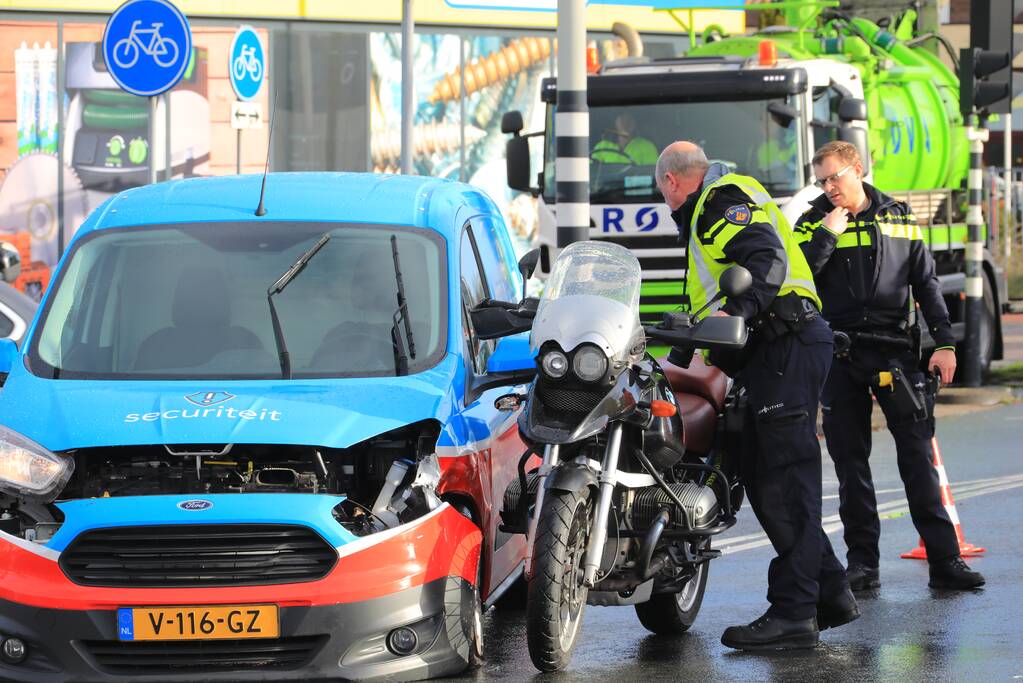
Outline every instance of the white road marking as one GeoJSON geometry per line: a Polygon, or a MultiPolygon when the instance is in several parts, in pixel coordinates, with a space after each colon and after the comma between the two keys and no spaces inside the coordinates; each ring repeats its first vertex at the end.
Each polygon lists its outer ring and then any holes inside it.
{"type": "MultiPolygon", "coordinates": [[[[958,500],[963,500],[975,497],[1023,487],[1023,475],[1014,475],[1007,477],[1000,477],[993,480],[979,480],[971,486],[965,483],[953,488],[953,496],[958,500]],[[991,482],[982,484],[978,482],[991,482]]],[[[730,554],[771,545],[770,541],[762,531],[761,533],[728,539],[728,544],[720,547],[722,554],[730,554]]],[[[908,513],[908,507],[906,500],[902,499],[878,505],[878,512],[890,515],[897,513],[908,513]]],[[[835,514],[822,519],[823,528],[826,534],[831,535],[843,528],[839,515],[835,514]]],[[[882,516],[882,520],[887,518],[882,516]]]]}

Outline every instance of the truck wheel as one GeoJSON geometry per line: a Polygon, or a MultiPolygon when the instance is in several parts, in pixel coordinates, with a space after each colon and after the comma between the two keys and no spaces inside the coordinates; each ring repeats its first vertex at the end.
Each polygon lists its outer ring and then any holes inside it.
{"type": "Polygon", "coordinates": [[[684,633],[693,625],[701,607],[709,573],[709,561],[705,561],[698,565],[696,572],[679,593],[662,593],[653,595],[649,601],[635,605],[636,614],[643,626],[653,633],[661,635],[676,635],[684,633]]]}
{"type": "Polygon", "coordinates": [[[527,608],[527,642],[531,661],[541,671],[548,672],[564,668],[569,663],[577,638],[589,589],[582,585],[584,559],[588,537],[590,521],[589,488],[574,492],[548,490],[538,523],[533,551],[534,572],[528,583],[527,608]]]}

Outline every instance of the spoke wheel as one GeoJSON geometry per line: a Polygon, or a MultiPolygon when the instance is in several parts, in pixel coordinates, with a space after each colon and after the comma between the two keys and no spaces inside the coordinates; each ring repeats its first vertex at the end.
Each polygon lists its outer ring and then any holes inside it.
{"type": "Polygon", "coordinates": [[[589,488],[572,493],[551,490],[547,492],[538,524],[535,545],[533,550],[534,572],[528,584],[527,611],[527,640],[530,656],[535,666],[542,671],[552,671],[564,668],[569,663],[577,638],[589,590],[582,583],[584,562],[590,522],[589,488]]]}

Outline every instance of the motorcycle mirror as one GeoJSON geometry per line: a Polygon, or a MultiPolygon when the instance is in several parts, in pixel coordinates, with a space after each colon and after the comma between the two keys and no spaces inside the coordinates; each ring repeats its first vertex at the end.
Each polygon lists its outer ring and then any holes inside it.
{"type": "Polygon", "coordinates": [[[523,277],[523,285],[531,277],[535,270],[540,258],[540,250],[536,248],[524,254],[518,261],[518,267],[523,277]]]}
{"type": "Polygon", "coordinates": [[[721,276],[719,280],[719,290],[725,297],[732,298],[739,296],[744,293],[751,287],[753,282],[751,274],[746,268],[736,265],[726,270],[721,276]]]}

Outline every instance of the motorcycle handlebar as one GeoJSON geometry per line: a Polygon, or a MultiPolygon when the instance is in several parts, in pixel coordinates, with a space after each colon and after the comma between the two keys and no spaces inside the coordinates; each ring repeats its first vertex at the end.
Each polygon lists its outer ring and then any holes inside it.
{"type": "Polygon", "coordinates": [[[737,350],[744,347],[748,338],[748,330],[745,320],[738,316],[709,316],[694,324],[689,324],[689,320],[669,320],[657,326],[646,326],[644,330],[648,338],[673,346],[686,346],[698,348],[730,350],[737,350]],[[681,327],[673,327],[676,322],[681,323],[681,327]]]}

